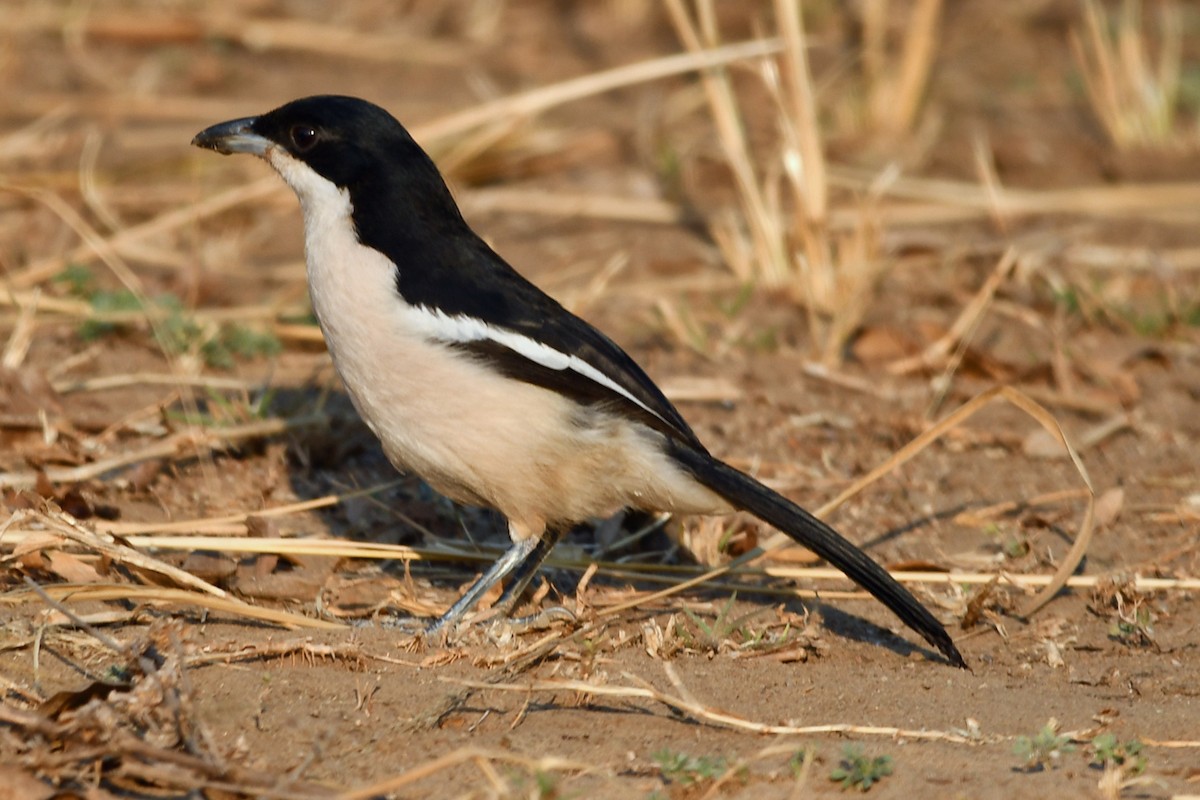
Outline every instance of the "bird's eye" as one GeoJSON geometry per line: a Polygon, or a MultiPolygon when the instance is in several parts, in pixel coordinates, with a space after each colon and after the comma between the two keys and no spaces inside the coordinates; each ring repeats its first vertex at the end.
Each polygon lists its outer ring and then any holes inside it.
{"type": "Polygon", "coordinates": [[[311,149],[316,143],[318,139],[317,132],[311,126],[303,125],[296,125],[291,128],[289,134],[293,144],[297,150],[302,152],[311,149]]]}

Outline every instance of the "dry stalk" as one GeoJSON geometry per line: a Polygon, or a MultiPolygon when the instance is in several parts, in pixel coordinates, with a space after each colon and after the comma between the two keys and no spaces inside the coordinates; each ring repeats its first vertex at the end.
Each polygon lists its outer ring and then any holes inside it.
{"type": "MultiPolygon", "coordinates": [[[[1159,52],[1154,59],[1148,35],[1143,26],[1140,0],[1124,0],[1115,24],[1096,0],[1083,0],[1084,31],[1072,30],[1070,40],[1093,109],[1113,143],[1120,149],[1142,146],[1157,147],[1179,145],[1183,141],[1175,125],[1179,99],[1183,37],[1183,15],[1178,4],[1169,0],[1159,3],[1159,52]]],[[[1190,141],[1196,142],[1194,130],[1190,141]]]]}
{"type": "MultiPolygon", "coordinates": [[[[898,224],[937,224],[946,222],[983,219],[996,214],[1011,218],[1044,215],[1126,216],[1200,207],[1200,182],[1125,184],[1118,186],[1088,186],[1046,190],[1029,190],[981,186],[977,183],[931,178],[900,177],[883,185],[878,191],[888,196],[931,203],[933,207],[900,207],[892,210],[887,219],[898,224]]],[[[858,191],[868,191],[879,183],[876,174],[862,169],[841,166],[829,168],[830,184],[858,191]]]]}
{"type": "MultiPolygon", "coordinates": [[[[307,628],[327,630],[344,630],[346,626],[338,622],[313,618],[275,609],[255,606],[228,596],[220,597],[205,593],[164,587],[127,584],[55,584],[40,586],[41,590],[59,602],[113,602],[160,603],[191,608],[200,608],[237,617],[268,622],[291,628],[307,628]]],[[[15,605],[37,600],[37,594],[28,590],[17,590],[0,596],[0,605],[15,605]]]]}
{"type": "Polygon", "coordinates": [[[185,571],[149,556],[111,537],[91,531],[69,515],[56,508],[50,507],[43,511],[20,510],[10,516],[0,529],[0,541],[2,541],[8,528],[35,522],[54,534],[65,538],[87,549],[96,551],[118,563],[124,563],[136,568],[161,575],[177,584],[222,598],[228,597],[225,591],[202,580],[185,571]]]}
{"type": "Polygon", "coordinates": [[[917,118],[935,57],[943,0],[918,0],[908,18],[899,55],[894,57],[888,53],[886,32],[889,22],[889,0],[866,0],[863,9],[863,78],[866,85],[868,113],[872,131],[881,137],[894,138],[909,135],[917,118]]]}
{"type": "Polygon", "coordinates": [[[706,50],[663,57],[586,75],[570,80],[491,101],[413,128],[413,137],[427,144],[461,135],[479,127],[498,123],[514,118],[528,117],[566,103],[625,87],[726,64],[765,56],[778,52],[782,46],[777,40],[765,39],[727,45],[706,50]]]}
{"type": "MultiPolygon", "coordinates": [[[[784,47],[778,60],[760,59],[757,74],[770,97],[781,144],[765,158],[752,152],[729,71],[714,67],[701,72],[702,83],[719,143],[736,187],[739,209],[717,214],[710,222],[711,232],[732,272],[744,283],[785,289],[793,300],[807,307],[812,342],[826,362],[838,361],[843,343],[860,321],[879,270],[879,238],[871,214],[860,208],[854,223],[838,234],[829,228],[829,189],[813,81],[808,62],[802,14],[798,0],[775,0],[775,18],[784,47]]],[[[713,0],[696,0],[693,14],[681,0],[669,0],[667,7],[679,37],[690,52],[718,44],[713,0]]]]}
{"type": "Polygon", "coordinates": [[[887,368],[890,373],[897,375],[908,374],[919,370],[943,367],[949,372],[953,363],[947,359],[956,348],[961,352],[969,338],[969,333],[976,328],[998,289],[1011,274],[1018,261],[1016,250],[1010,247],[1004,254],[984,283],[962,310],[956,320],[940,338],[929,345],[921,353],[889,364],[887,368]]]}
{"type": "MultiPolygon", "coordinates": [[[[871,736],[975,745],[992,743],[1000,738],[972,737],[949,731],[903,729],[897,727],[869,726],[850,723],[834,723],[804,726],[771,724],[752,720],[707,706],[696,700],[659,691],[631,673],[624,673],[627,679],[639,685],[631,686],[612,686],[580,680],[562,679],[538,680],[522,684],[489,682],[439,676],[443,681],[476,689],[525,693],[540,692],[573,692],[592,696],[648,699],[689,715],[699,721],[719,727],[768,735],[785,736],[831,734],[871,736]]],[[[671,663],[662,662],[669,681],[679,690],[684,685],[671,663]]]]}

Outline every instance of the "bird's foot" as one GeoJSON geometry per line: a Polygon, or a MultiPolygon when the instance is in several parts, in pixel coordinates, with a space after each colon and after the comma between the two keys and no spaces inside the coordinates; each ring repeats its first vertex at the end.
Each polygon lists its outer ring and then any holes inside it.
{"type": "Polygon", "coordinates": [[[571,609],[563,606],[553,606],[542,609],[537,613],[524,616],[516,616],[505,621],[518,633],[525,633],[529,631],[544,631],[558,622],[566,622],[570,625],[575,625],[580,620],[571,609]]]}
{"type": "Polygon", "coordinates": [[[510,618],[501,618],[492,623],[492,627],[504,626],[508,632],[518,634],[533,631],[547,630],[557,623],[564,622],[572,625],[577,623],[578,619],[574,612],[562,606],[553,606],[527,616],[510,618]]]}
{"type": "Polygon", "coordinates": [[[417,617],[413,616],[399,617],[386,616],[381,618],[380,623],[381,627],[397,630],[404,635],[414,638],[422,638],[429,637],[434,631],[430,630],[435,621],[425,617],[417,617]]]}

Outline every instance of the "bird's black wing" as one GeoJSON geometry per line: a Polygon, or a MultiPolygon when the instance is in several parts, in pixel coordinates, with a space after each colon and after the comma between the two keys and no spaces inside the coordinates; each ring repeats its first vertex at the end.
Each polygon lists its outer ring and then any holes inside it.
{"type": "Polygon", "coordinates": [[[581,360],[617,387],[619,391],[575,369],[548,367],[493,339],[483,338],[457,343],[459,348],[471,352],[512,378],[543,386],[586,405],[605,404],[615,407],[668,436],[705,450],[685,420],[652,380],[622,348],[590,324],[571,313],[512,268],[484,242],[472,234],[453,241],[442,240],[421,262],[422,269],[397,268],[397,289],[408,303],[439,311],[444,315],[477,319],[498,330],[517,334],[563,355],[581,360]]]}

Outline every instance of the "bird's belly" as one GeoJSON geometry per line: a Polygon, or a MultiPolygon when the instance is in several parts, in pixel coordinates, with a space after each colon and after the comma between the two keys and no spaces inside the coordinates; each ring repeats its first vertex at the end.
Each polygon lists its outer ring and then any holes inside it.
{"type": "Polygon", "coordinates": [[[583,413],[574,402],[541,387],[513,380],[460,352],[437,342],[389,338],[383,348],[378,337],[347,340],[327,329],[327,337],[334,362],[360,414],[376,434],[392,464],[420,475],[436,490],[457,501],[493,507],[520,526],[538,530],[546,524],[568,524],[611,513],[623,507],[710,513],[725,510],[725,503],[689,478],[662,453],[657,434],[634,422],[602,412],[583,413]]]}

